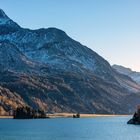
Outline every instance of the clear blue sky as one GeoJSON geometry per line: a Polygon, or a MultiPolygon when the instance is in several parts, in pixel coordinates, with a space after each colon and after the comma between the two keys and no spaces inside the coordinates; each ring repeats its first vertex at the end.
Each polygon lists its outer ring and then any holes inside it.
{"type": "Polygon", "coordinates": [[[0,7],[5,11],[7,15],[23,27],[34,29],[44,27],[46,28],[51,27],[55,27],[59,28],[63,30],[70,36],[76,40],[89,47],[95,51],[102,56],[112,64],[118,64],[126,66],[131,68],[134,70],[140,71],[140,62],[139,64],[140,56],[140,0],[0,0],[0,7]]]}

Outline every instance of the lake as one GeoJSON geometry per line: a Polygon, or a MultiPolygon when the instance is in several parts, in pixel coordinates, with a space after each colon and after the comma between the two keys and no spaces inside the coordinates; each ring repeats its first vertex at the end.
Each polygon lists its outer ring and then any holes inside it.
{"type": "Polygon", "coordinates": [[[60,118],[46,119],[26,120],[2,119],[0,119],[0,140],[136,140],[140,139],[140,126],[136,125],[127,125],[127,121],[132,117],[130,116],[124,117],[104,117],[84,118],[76,118],[78,119],[70,118],[60,118]]]}

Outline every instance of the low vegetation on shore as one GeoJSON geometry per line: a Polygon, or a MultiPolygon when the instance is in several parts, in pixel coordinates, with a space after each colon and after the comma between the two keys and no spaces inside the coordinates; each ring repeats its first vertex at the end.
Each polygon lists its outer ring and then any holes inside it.
{"type": "Polygon", "coordinates": [[[31,108],[27,106],[25,107],[18,107],[14,112],[14,119],[29,119],[44,118],[48,118],[48,117],[44,111],[42,110],[36,110],[31,108]]]}

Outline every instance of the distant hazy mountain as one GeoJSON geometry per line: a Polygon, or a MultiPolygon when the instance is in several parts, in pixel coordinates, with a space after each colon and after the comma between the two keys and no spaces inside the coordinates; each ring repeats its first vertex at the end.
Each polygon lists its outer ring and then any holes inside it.
{"type": "MultiPolygon", "coordinates": [[[[72,39],[63,31],[55,28],[32,30],[23,28],[13,21],[0,9],[0,84],[1,88],[7,89],[13,96],[17,95],[19,96],[10,100],[19,102],[21,99],[24,104],[31,106],[34,108],[44,109],[49,112],[69,112],[92,113],[129,113],[133,111],[135,107],[140,101],[140,86],[127,76],[119,73],[115,71],[105,59],[87,47],[72,39]]],[[[9,109],[6,108],[6,105],[0,102],[0,106],[7,111],[14,108],[9,103],[9,109]]],[[[4,96],[3,89],[0,94],[4,96]]]]}
{"type": "Polygon", "coordinates": [[[124,67],[119,65],[113,65],[112,67],[118,72],[122,74],[126,75],[130,77],[136,82],[140,84],[140,72],[133,71],[129,68],[124,67]]]}

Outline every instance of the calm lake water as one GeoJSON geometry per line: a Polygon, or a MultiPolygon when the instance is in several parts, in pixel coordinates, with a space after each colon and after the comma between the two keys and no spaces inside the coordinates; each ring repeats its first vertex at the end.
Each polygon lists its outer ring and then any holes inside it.
{"type": "Polygon", "coordinates": [[[1,119],[0,120],[0,140],[140,140],[140,126],[136,125],[127,125],[126,123],[131,117],[132,116],[129,116],[125,117],[105,117],[85,118],[74,119],[72,118],[64,118],[46,119],[26,120],[1,119]]]}

